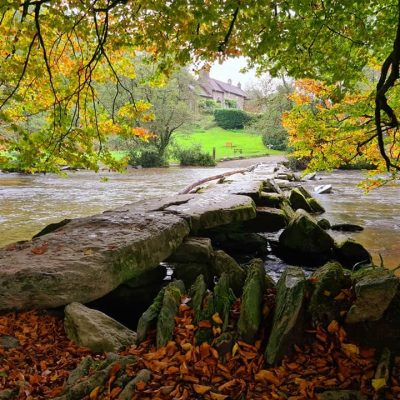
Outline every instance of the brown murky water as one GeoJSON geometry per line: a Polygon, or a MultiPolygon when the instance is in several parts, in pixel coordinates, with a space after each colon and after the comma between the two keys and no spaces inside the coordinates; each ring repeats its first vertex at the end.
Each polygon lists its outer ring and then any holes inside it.
{"type": "MultiPolygon", "coordinates": [[[[227,168],[169,168],[165,169],[135,170],[125,174],[80,172],[71,173],[67,178],[51,175],[23,176],[16,174],[0,174],[0,246],[20,240],[28,239],[48,224],[67,218],[71,218],[93,214],[148,197],[171,195],[196,180],[228,170],[227,168]],[[108,182],[102,182],[100,178],[108,178],[108,182]]],[[[324,195],[316,195],[327,211],[324,216],[333,223],[355,223],[365,227],[364,231],[352,236],[365,245],[378,261],[381,254],[387,266],[394,267],[400,265],[400,187],[397,183],[386,186],[366,195],[355,185],[362,177],[360,172],[348,171],[339,171],[320,175],[323,180],[308,183],[307,187],[312,190],[314,185],[331,183],[335,193],[324,195]]]]}

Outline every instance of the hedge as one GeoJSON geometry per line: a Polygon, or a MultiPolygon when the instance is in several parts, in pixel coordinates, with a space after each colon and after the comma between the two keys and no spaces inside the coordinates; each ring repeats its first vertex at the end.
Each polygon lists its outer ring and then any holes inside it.
{"type": "Polygon", "coordinates": [[[216,122],[218,126],[224,129],[243,129],[246,124],[251,120],[251,116],[245,112],[241,110],[237,109],[215,109],[214,112],[214,117],[216,122]]]}

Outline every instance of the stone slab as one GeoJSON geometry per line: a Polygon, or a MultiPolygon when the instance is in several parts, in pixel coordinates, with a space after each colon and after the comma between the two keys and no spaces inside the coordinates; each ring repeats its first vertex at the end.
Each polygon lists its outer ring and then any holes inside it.
{"type": "Polygon", "coordinates": [[[145,271],[154,268],[174,252],[189,233],[189,227],[186,221],[178,216],[161,212],[138,213],[131,210],[119,210],[74,220],[58,230],[30,241],[14,245],[0,250],[0,311],[58,307],[73,302],[87,303],[103,296],[124,282],[141,274],[145,271]]]}

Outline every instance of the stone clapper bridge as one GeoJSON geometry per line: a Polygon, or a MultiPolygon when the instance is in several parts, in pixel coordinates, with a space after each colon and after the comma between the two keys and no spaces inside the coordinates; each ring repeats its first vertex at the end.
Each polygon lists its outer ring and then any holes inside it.
{"type": "MultiPolygon", "coordinates": [[[[200,312],[202,301],[207,289],[219,290],[224,285],[229,299],[242,296],[242,307],[236,335],[249,343],[253,342],[261,321],[261,310],[254,310],[254,304],[260,305],[266,288],[277,288],[277,300],[272,328],[266,349],[266,360],[275,365],[288,353],[306,309],[310,319],[326,324],[342,315],[334,299],[342,288],[353,288],[356,300],[348,311],[345,322],[362,338],[366,338],[363,322],[375,321],[368,329],[386,330],[388,344],[398,348],[397,331],[385,328],[394,322],[390,310],[398,293],[399,279],[383,268],[372,268],[370,255],[360,244],[350,239],[338,244],[329,233],[330,223],[324,219],[317,221],[315,216],[324,212],[323,208],[302,186],[298,177],[282,165],[273,166],[261,164],[247,172],[212,181],[195,188],[192,193],[134,203],[90,217],[81,218],[50,225],[31,240],[14,244],[0,250],[0,312],[34,309],[49,309],[65,306],[65,328],[70,339],[95,351],[115,351],[134,342],[136,334],[108,316],[83,304],[107,310],[107,298],[118,301],[135,298],[129,307],[147,310],[139,321],[137,340],[143,340],[151,323],[162,316],[165,298],[170,296],[172,305],[175,292],[182,294],[191,286],[193,302],[200,298],[193,308],[200,312]],[[311,266],[316,269],[317,282],[311,294],[303,270],[298,267],[288,267],[276,285],[265,272],[263,259],[272,251],[291,264],[311,266]],[[166,283],[164,262],[169,264],[177,281],[158,292],[166,283]],[[273,241],[265,237],[267,232],[279,232],[279,238],[273,241]],[[350,268],[364,266],[357,275],[351,274],[350,268]],[[384,320],[389,313],[392,319],[384,320]],[[327,287],[331,295],[326,296],[327,287]]],[[[157,331],[157,345],[162,346],[172,338],[174,317],[170,315],[157,331]]]]}

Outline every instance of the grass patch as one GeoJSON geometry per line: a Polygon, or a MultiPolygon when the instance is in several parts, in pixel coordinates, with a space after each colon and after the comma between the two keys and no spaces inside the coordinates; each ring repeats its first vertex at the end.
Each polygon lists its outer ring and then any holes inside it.
{"type": "Polygon", "coordinates": [[[214,146],[216,149],[216,159],[219,160],[226,157],[235,157],[242,156],[247,158],[261,156],[271,154],[283,154],[283,152],[266,148],[262,141],[262,136],[250,133],[245,130],[225,130],[219,127],[215,127],[207,130],[195,130],[190,133],[177,133],[174,137],[174,142],[179,146],[185,148],[192,146],[194,144],[199,144],[204,152],[211,154],[214,146]],[[226,145],[232,143],[232,147],[226,145]]]}

